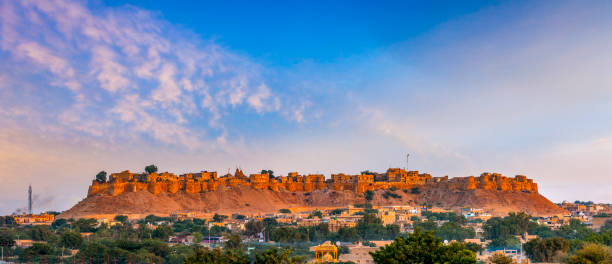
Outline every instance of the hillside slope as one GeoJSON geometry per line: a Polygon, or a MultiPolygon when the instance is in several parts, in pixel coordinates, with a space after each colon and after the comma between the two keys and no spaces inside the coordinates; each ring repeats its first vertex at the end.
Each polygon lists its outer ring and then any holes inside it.
{"type": "MultiPolygon", "coordinates": [[[[57,217],[66,218],[106,217],[107,215],[124,214],[134,217],[143,217],[149,214],[168,215],[173,212],[192,212],[230,214],[235,213],[245,214],[266,213],[274,213],[283,208],[306,207],[341,207],[365,202],[364,195],[351,191],[318,190],[309,193],[262,190],[255,189],[248,187],[222,187],[215,191],[199,193],[192,193],[178,192],[173,194],[164,192],[155,195],[147,191],[128,192],[115,196],[100,194],[86,198],[57,217]]],[[[521,211],[534,215],[550,215],[561,214],[565,211],[538,193],[534,193],[477,189],[473,190],[451,190],[443,188],[427,187],[421,187],[418,192],[414,194],[410,191],[393,191],[399,198],[383,197],[385,190],[376,190],[373,201],[373,205],[418,205],[427,204],[439,207],[456,209],[464,207],[484,208],[490,211],[495,215],[504,215],[508,213],[521,211]]]]}

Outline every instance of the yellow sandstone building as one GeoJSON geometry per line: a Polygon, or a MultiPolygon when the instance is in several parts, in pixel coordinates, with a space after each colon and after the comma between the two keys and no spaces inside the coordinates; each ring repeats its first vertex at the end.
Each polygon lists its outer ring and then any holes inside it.
{"type": "Polygon", "coordinates": [[[330,243],[330,241],[327,241],[322,244],[315,247],[315,263],[334,263],[338,262],[338,251],[337,246],[330,243]]]}
{"type": "Polygon", "coordinates": [[[332,174],[330,179],[326,179],[324,175],[318,174],[299,175],[298,172],[291,172],[287,176],[271,177],[267,173],[246,175],[238,168],[233,175],[229,173],[221,177],[215,172],[204,171],[196,173],[189,173],[178,176],[169,172],[145,174],[126,171],[111,174],[108,182],[102,182],[94,180],[89,188],[88,197],[101,193],[116,195],[126,192],[135,192],[145,190],[155,194],[163,192],[174,193],[181,191],[188,193],[197,193],[217,190],[221,186],[233,187],[238,186],[246,186],[256,189],[278,191],[301,192],[309,192],[317,190],[331,189],[337,191],[353,191],[361,193],[371,190],[386,189],[408,189],[425,185],[435,185],[452,189],[466,190],[477,189],[509,191],[537,192],[537,184],[523,175],[518,175],[512,178],[495,173],[484,173],[477,177],[456,177],[451,179],[447,177],[433,177],[428,174],[421,174],[417,171],[408,171],[398,168],[390,168],[384,173],[364,172],[358,175],[332,174]]]}

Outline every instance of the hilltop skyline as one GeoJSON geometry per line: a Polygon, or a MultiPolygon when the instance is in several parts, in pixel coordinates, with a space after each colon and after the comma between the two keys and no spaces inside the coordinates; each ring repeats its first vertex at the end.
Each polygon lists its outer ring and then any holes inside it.
{"type": "Polygon", "coordinates": [[[576,200],[612,202],[610,177],[612,152],[612,80],[608,72],[612,65],[611,3],[603,1],[582,5],[570,2],[441,2],[424,4],[348,2],[299,4],[268,2],[232,4],[147,1],[10,1],[0,2],[0,60],[0,143],[0,213],[6,214],[27,206],[27,186],[32,184],[38,209],[65,210],[86,196],[84,191],[98,171],[140,171],[148,164],[156,164],[161,171],[186,172],[204,169],[222,172],[239,167],[251,173],[271,168],[278,176],[293,171],[329,174],[340,172],[355,174],[363,170],[383,171],[390,167],[406,168],[406,153],[410,153],[409,169],[423,171],[435,176],[465,177],[487,171],[510,175],[526,175],[539,183],[539,192],[553,201],[576,200]]]}

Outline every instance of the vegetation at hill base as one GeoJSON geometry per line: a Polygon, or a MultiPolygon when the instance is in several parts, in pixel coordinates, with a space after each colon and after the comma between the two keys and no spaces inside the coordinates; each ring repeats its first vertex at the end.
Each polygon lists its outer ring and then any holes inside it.
{"type": "MultiPolygon", "coordinates": [[[[218,214],[209,221],[198,219],[179,220],[151,215],[137,221],[130,221],[126,216],[116,216],[113,226],[103,223],[99,224],[95,219],[58,219],[49,226],[19,226],[5,218],[0,219],[0,243],[6,256],[11,256],[13,260],[25,262],[43,262],[59,258],[62,263],[82,262],[103,263],[110,257],[118,263],[138,262],[189,263],[269,263],[274,259],[280,261],[275,263],[301,263],[313,258],[313,253],[307,249],[324,241],[360,242],[364,245],[374,245],[368,241],[381,240],[395,240],[392,244],[371,254],[377,263],[444,263],[473,263],[473,255],[486,249],[475,243],[462,243],[452,242],[476,237],[474,230],[463,216],[452,213],[423,213],[424,221],[419,217],[412,217],[414,234],[400,233],[399,225],[384,225],[374,212],[366,212],[355,227],[344,227],[332,232],[327,222],[308,227],[276,222],[274,218],[246,221],[244,231],[233,232],[227,228],[212,223],[228,220],[228,216],[218,214]],[[198,242],[214,237],[225,237],[224,241],[218,241],[214,249],[204,248],[198,242]],[[192,245],[168,244],[169,237],[187,237],[193,240],[192,245]],[[17,238],[35,240],[29,248],[14,247],[17,238]],[[72,255],[73,249],[79,249],[78,253],[72,255]],[[444,240],[451,242],[445,246],[444,240]]],[[[493,241],[486,250],[495,251],[500,246],[519,249],[516,237],[525,233],[534,234],[539,237],[522,245],[526,255],[534,262],[581,263],[610,263],[610,247],[612,243],[612,222],[607,222],[597,233],[578,220],[572,220],[569,224],[554,230],[538,224],[528,215],[521,213],[514,213],[504,217],[496,217],[483,222],[484,238],[493,241]]],[[[492,256],[493,263],[506,263],[504,258],[492,256]]],[[[349,248],[339,247],[340,254],[346,253],[349,248]]],[[[372,207],[367,204],[363,206],[367,209],[372,207]]]]}

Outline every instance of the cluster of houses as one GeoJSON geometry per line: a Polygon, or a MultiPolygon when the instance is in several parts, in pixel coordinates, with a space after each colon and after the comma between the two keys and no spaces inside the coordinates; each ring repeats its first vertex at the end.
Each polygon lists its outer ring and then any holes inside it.
{"type": "Polygon", "coordinates": [[[564,215],[560,215],[547,217],[541,217],[536,221],[540,224],[546,225],[552,229],[556,229],[564,225],[569,224],[572,219],[578,220],[596,231],[597,231],[607,222],[612,220],[612,205],[608,204],[598,204],[591,202],[584,202],[576,201],[575,203],[564,201],[556,205],[568,212],[564,215]]]}
{"type": "Polygon", "coordinates": [[[11,217],[16,224],[21,225],[50,225],[55,219],[55,214],[54,214],[46,212],[45,213],[37,214],[17,214],[8,216],[6,217],[11,217]]]}
{"type": "MultiPolygon", "coordinates": [[[[452,211],[443,208],[400,205],[391,206],[353,205],[347,207],[321,207],[317,208],[299,207],[283,209],[276,213],[244,215],[235,215],[215,218],[215,214],[191,212],[176,212],[156,222],[146,224],[149,228],[154,229],[161,225],[172,225],[177,221],[191,219],[205,219],[209,227],[217,226],[233,231],[243,231],[248,221],[269,218],[273,218],[279,223],[296,226],[315,226],[325,222],[330,231],[334,232],[343,227],[355,227],[367,209],[376,212],[384,225],[395,224],[400,227],[400,232],[412,232],[414,222],[417,218],[424,222],[431,213],[447,213],[452,211]]],[[[543,217],[536,219],[538,223],[546,225],[554,229],[568,223],[572,219],[576,219],[597,230],[605,221],[612,220],[612,206],[604,204],[562,202],[559,206],[566,210],[569,214],[562,216],[543,217]]],[[[368,254],[393,241],[370,241],[366,244],[358,243],[340,243],[336,245],[328,242],[311,248],[316,254],[316,260],[323,260],[352,261],[356,263],[372,263],[372,257],[368,254]],[[348,246],[350,253],[337,255],[338,245],[348,246]]],[[[489,241],[484,240],[483,223],[493,216],[486,210],[481,208],[464,208],[456,212],[464,216],[468,221],[464,227],[472,227],[476,233],[476,238],[462,241],[479,244],[485,248],[489,241]]],[[[210,246],[221,245],[224,237],[205,236],[186,233],[180,233],[169,237],[167,242],[171,245],[182,244],[186,245],[199,244],[210,246]]],[[[20,225],[50,225],[54,220],[54,214],[44,213],[37,215],[13,215],[14,222],[20,225]]],[[[528,263],[527,259],[519,252],[515,250],[502,250],[504,254],[513,258],[519,263],[528,263]]],[[[119,224],[112,215],[105,218],[99,218],[97,224],[111,226],[119,224]]],[[[533,235],[524,234],[516,237],[523,243],[535,238],[533,235]]],[[[480,260],[486,261],[493,252],[485,252],[476,256],[480,260]]],[[[30,241],[20,240],[16,246],[23,247],[30,247],[30,241]]],[[[262,242],[266,240],[263,233],[251,239],[262,242]]],[[[449,220],[439,220],[434,221],[440,226],[449,220]]],[[[132,226],[137,229],[138,224],[132,226]]]]}

